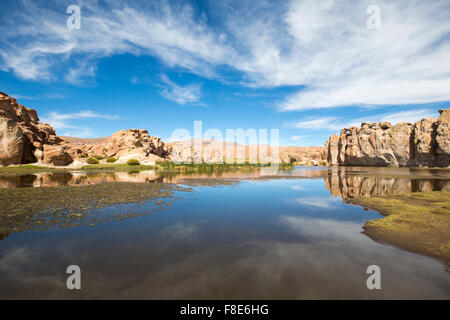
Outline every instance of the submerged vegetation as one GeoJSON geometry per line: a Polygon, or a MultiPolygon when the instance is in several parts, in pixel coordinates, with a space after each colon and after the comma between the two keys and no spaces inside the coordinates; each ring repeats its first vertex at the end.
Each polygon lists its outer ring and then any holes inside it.
{"type": "Polygon", "coordinates": [[[367,235],[375,240],[394,245],[410,251],[415,252],[437,258],[450,266],[450,192],[446,191],[432,191],[434,192],[410,193],[399,195],[393,195],[380,197],[360,198],[352,201],[352,202],[378,211],[387,217],[381,219],[368,221],[364,226],[364,231],[367,235]]]}
{"type": "Polygon", "coordinates": [[[161,209],[171,205],[176,199],[174,192],[179,191],[190,192],[190,188],[169,184],[119,183],[106,183],[88,186],[64,186],[37,188],[0,188],[0,234],[7,234],[32,229],[47,229],[53,226],[66,227],[83,225],[88,226],[111,220],[117,220],[152,213],[154,209],[161,209]],[[124,207],[118,212],[104,212],[105,208],[115,205],[124,205],[144,202],[152,202],[151,206],[146,206],[138,211],[128,206],[124,207]]]}

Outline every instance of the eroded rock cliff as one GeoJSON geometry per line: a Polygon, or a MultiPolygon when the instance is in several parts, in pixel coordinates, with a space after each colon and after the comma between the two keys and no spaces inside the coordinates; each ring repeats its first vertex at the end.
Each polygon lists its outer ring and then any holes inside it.
{"type": "Polygon", "coordinates": [[[389,122],[371,123],[362,123],[360,128],[355,127],[342,129],[339,136],[332,135],[325,144],[328,152],[328,164],[333,165],[376,166],[392,166],[437,167],[448,167],[450,163],[450,133],[449,129],[450,117],[450,109],[441,109],[439,119],[422,119],[414,124],[402,122],[393,126],[389,122]]]}
{"type": "Polygon", "coordinates": [[[91,156],[114,157],[118,158],[118,163],[125,163],[129,158],[137,159],[144,164],[167,159],[169,152],[163,141],[159,138],[150,136],[147,130],[132,129],[128,130],[121,130],[115,133],[110,137],[97,143],[90,143],[70,142],[56,135],[55,130],[49,125],[40,122],[36,111],[17,103],[15,99],[0,91],[0,166],[34,163],[57,166],[78,165],[86,164],[86,159],[91,156]]]}
{"type": "Polygon", "coordinates": [[[50,125],[41,123],[35,110],[27,108],[20,104],[13,98],[4,93],[0,93],[0,165],[4,166],[12,164],[31,163],[44,161],[44,156],[47,148],[60,144],[63,140],[57,136],[54,130],[50,125]]]}

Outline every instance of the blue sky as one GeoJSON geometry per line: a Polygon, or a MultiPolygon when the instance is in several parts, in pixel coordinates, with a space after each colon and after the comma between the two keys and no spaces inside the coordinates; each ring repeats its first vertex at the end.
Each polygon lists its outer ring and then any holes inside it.
{"type": "Polygon", "coordinates": [[[58,134],[85,137],[107,136],[120,129],[139,128],[148,129],[150,134],[168,140],[175,129],[184,128],[193,131],[193,120],[203,120],[203,128],[232,129],[279,129],[281,145],[322,145],[330,134],[338,133],[340,128],[358,124],[363,121],[417,121],[424,117],[437,117],[439,108],[448,107],[450,99],[450,4],[446,1],[331,1],[295,0],[281,2],[269,1],[94,1],[58,1],[0,0],[2,8],[0,12],[0,90],[17,98],[20,103],[37,110],[41,120],[54,126],[58,134]],[[81,9],[81,29],[69,29],[66,25],[68,5],[78,5],[81,9]],[[376,30],[367,28],[367,8],[375,4],[380,10],[381,29],[376,30]]]}

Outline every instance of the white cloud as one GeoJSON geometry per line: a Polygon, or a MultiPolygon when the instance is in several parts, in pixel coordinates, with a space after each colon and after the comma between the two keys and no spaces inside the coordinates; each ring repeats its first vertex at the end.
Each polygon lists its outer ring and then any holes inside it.
{"type": "Polygon", "coordinates": [[[307,135],[295,135],[297,136],[292,136],[290,139],[290,140],[295,141],[297,141],[302,140],[311,136],[307,135]]]}
{"type": "Polygon", "coordinates": [[[91,128],[85,127],[74,127],[73,129],[64,131],[61,134],[61,136],[66,136],[82,138],[91,138],[95,137],[95,133],[94,132],[91,128]]]}
{"type": "Polygon", "coordinates": [[[298,198],[294,200],[300,205],[305,206],[316,207],[316,208],[329,210],[334,209],[338,206],[340,202],[339,199],[330,197],[310,197],[306,198],[298,198]]]}
{"type": "Polygon", "coordinates": [[[360,223],[348,221],[338,221],[330,219],[322,219],[292,216],[282,216],[279,221],[293,230],[305,236],[313,238],[315,243],[322,241],[330,242],[330,240],[349,241],[360,243],[361,239],[360,237],[361,225],[360,223]]]}
{"type": "Polygon", "coordinates": [[[334,117],[323,117],[319,118],[309,118],[305,120],[294,123],[287,125],[300,129],[308,129],[312,130],[319,129],[328,128],[331,130],[339,129],[341,125],[341,124],[335,121],[339,119],[340,118],[334,117]]]}
{"type": "MultiPolygon", "coordinates": [[[[104,57],[124,53],[155,56],[170,67],[178,67],[201,76],[227,81],[226,74],[221,74],[222,66],[228,66],[242,74],[239,84],[254,87],[303,86],[278,104],[278,109],[287,111],[337,107],[352,105],[395,105],[450,101],[450,8],[446,0],[427,2],[416,0],[377,0],[376,4],[381,8],[382,29],[377,31],[366,29],[366,9],[374,1],[340,0],[333,1],[293,0],[281,4],[268,1],[222,1],[208,3],[212,14],[208,19],[203,12],[196,12],[190,5],[171,2],[140,3],[133,1],[115,1],[101,6],[95,1],[82,1],[82,26],[80,30],[68,30],[65,24],[67,16],[62,10],[52,10],[39,7],[34,1],[22,0],[19,8],[4,18],[0,24],[0,69],[13,71],[17,76],[26,79],[56,81],[61,77],[71,83],[80,84],[95,75],[97,61],[104,57]]],[[[194,87],[186,96],[168,88],[164,94],[188,103],[196,98],[194,87]]]]}
{"type": "Polygon", "coordinates": [[[350,120],[344,120],[339,117],[332,117],[310,118],[301,121],[285,124],[288,126],[300,129],[313,130],[320,130],[339,131],[340,129],[352,127],[360,127],[362,122],[371,123],[377,123],[382,121],[386,121],[395,124],[401,122],[407,122],[414,123],[424,118],[436,118],[439,116],[437,112],[427,109],[417,109],[415,110],[404,111],[389,113],[387,113],[350,120]]]}
{"type": "Polygon", "coordinates": [[[135,76],[131,78],[130,81],[132,84],[139,84],[141,82],[139,78],[135,76]]]}
{"type": "Polygon", "coordinates": [[[103,119],[112,120],[120,118],[115,115],[109,115],[99,114],[89,110],[72,113],[67,113],[51,112],[45,117],[40,118],[41,122],[50,124],[55,130],[65,130],[60,135],[67,136],[74,136],[82,138],[94,137],[94,133],[91,128],[78,126],[71,123],[75,120],[90,119],[103,119]]]}
{"type": "Polygon", "coordinates": [[[96,66],[88,63],[90,61],[84,61],[75,66],[68,69],[63,78],[68,82],[75,85],[84,85],[87,83],[91,83],[95,75],[96,71],[96,66]]]}
{"type": "Polygon", "coordinates": [[[298,191],[304,191],[308,190],[307,188],[300,186],[291,186],[291,189],[298,191]]]}
{"type": "Polygon", "coordinates": [[[0,37],[6,45],[1,47],[0,52],[3,62],[2,70],[13,70],[20,78],[40,80],[55,80],[58,67],[63,62],[69,70],[64,77],[67,81],[76,83],[80,77],[91,77],[95,71],[93,67],[98,59],[110,55],[127,52],[138,55],[144,54],[158,57],[170,67],[180,66],[199,74],[212,75],[213,71],[210,65],[223,61],[226,50],[218,44],[222,43],[203,21],[194,21],[194,12],[190,6],[170,6],[168,2],[158,2],[147,6],[147,10],[133,6],[132,2],[119,1],[100,7],[97,2],[84,2],[81,6],[82,24],[80,30],[71,30],[65,27],[67,16],[64,11],[58,11],[42,8],[32,1],[24,0],[19,2],[21,6],[7,19],[0,25],[0,37]]]}
{"type": "Polygon", "coordinates": [[[201,84],[196,83],[190,84],[183,86],[177,84],[169,79],[167,75],[163,74],[161,77],[162,82],[165,84],[161,90],[160,89],[160,94],[164,97],[168,99],[176,102],[182,105],[189,103],[198,103],[201,97],[201,84]]]}
{"type": "Polygon", "coordinates": [[[414,123],[424,118],[438,118],[439,114],[436,110],[424,109],[417,109],[415,110],[403,111],[378,115],[365,118],[365,120],[361,119],[355,120],[351,124],[355,126],[359,126],[361,122],[375,122],[386,121],[395,124],[401,122],[407,122],[414,123]]]}
{"type": "Polygon", "coordinates": [[[293,67],[299,72],[297,84],[305,84],[307,88],[291,95],[278,106],[283,110],[301,110],[336,107],[352,105],[376,105],[421,103],[450,100],[450,45],[448,39],[448,30],[450,30],[450,10],[444,1],[435,1],[431,5],[418,1],[376,1],[381,9],[382,29],[378,31],[366,29],[364,25],[366,20],[365,9],[370,3],[366,1],[324,1],[319,4],[315,1],[293,1],[287,19],[291,34],[296,38],[295,44],[298,48],[297,62],[302,61],[303,68],[293,67]],[[312,27],[308,26],[309,21],[316,24],[312,27]]]}

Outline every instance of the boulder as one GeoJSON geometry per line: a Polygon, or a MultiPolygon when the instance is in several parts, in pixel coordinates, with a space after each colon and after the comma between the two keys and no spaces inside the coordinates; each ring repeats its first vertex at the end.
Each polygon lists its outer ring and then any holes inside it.
{"type": "Polygon", "coordinates": [[[71,151],[67,149],[67,148],[63,146],[53,145],[44,145],[43,154],[43,160],[44,164],[58,166],[66,166],[72,163],[73,159],[69,152],[71,151]]]}
{"type": "Polygon", "coordinates": [[[121,130],[115,133],[105,141],[97,145],[93,150],[96,154],[103,155],[107,157],[119,157],[133,153],[138,153],[143,156],[156,155],[163,158],[168,156],[168,151],[164,143],[160,138],[151,136],[149,135],[147,130],[137,129],[130,129],[128,130],[121,130]]]}

